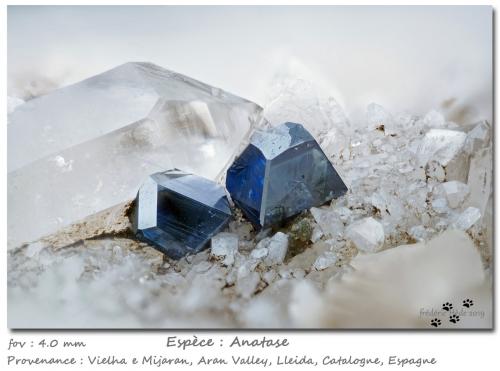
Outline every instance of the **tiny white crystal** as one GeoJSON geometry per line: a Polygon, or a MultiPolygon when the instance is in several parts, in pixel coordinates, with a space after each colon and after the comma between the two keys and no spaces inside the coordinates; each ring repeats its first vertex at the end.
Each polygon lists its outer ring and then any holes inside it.
{"type": "Polygon", "coordinates": [[[470,154],[472,154],[479,150],[480,148],[485,147],[489,144],[491,135],[491,127],[487,120],[483,120],[476,125],[467,135],[465,146],[465,150],[470,154]]]}
{"type": "Polygon", "coordinates": [[[281,232],[277,232],[270,240],[268,246],[268,254],[264,260],[265,265],[272,265],[279,264],[283,263],[285,257],[288,249],[288,235],[281,232]]]}
{"type": "Polygon", "coordinates": [[[466,139],[466,134],[459,131],[439,129],[431,129],[424,137],[418,149],[419,164],[424,165],[431,160],[435,160],[444,166],[445,166],[459,154],[463,147],[466,139]]]}
{"type": "Polygon", "coordinates": [[[441,186],[443,190],[447,200],[450,207],[455,208],[461,205],[469,193],[469,189],[467,185],[461,182],[455,181],[450,181],[442,184],[441,186]]]}
{"type": "Polygon", "coordinates": [[[447,200],[444,198],[438,198],[434,200],[433,200],[431,205],[434,211],[439,214],[444,214],[450,211],[449,210],[447,203],[447,200]]]}
{"type": "Polygon", "coordinates": [[[253,259],[261,259],[267,256],[268,254],[268,249],[264,247],[260,247],[262,248],[256,248],[250,253],[250,257],[253,259]]]}
{"type": "Polygon", "coordinates": [[[397,128],[395,127],[395,123],[391,114],[386,111],[383,107],[375,103],[370,103],[367,108],[367,121],[369,130],[374,130],[378,129],[383,131],[387,135],[395,134],[397,132],[397,128]]]}
{"type": "Polygon", "coordinates": [[[384,230],[382,224],[373,218],[369,217],[357,221],[348,226],[346,231],[346,235],[355,245],[360,250],[366,252],[377,252],[383,245],[385,237],[384,230]]]}
{"type": "Polygon", "coordinates": [[[323,232],[320,226],[316,225],[315,225],[313,229],[312,234],[310,240],[314,243],[320,240],[323,235],[323,232]]]}
{"type": "Polygon", "coordinates": [[[473,156],[471,160],[468,181],[468,186],[470,190],[470,194],[469,199],[471,207],[472,206],[478,207],[482,214],[487,214],[488,203],[491,202],[492,194],[492,184],[493,180],[492,173],[492,162],[493,158],[492,147],[481,150],[473,156]]]}
{"type": "Polygon", "coordinates": [[[249,274],[241,278],[239,278],[236,284],[236,292],[244,298],[250,298],[257,288],[260,281],[260,275],[256,272],[250,272],[249,274]]]}
{"type": "Polygon", "coordinates": [[[423,119],[423,124],[429,128],[432,128],[437,129],[446,127],[446,121],[444,117],[440,112],[433,110],[431,110],[431,111],[427,113],[423,119]]]}
{"type": "Polygon", "coordinates": [[[223,265],[232,265],[234,262],[234,258],[235,254],[238,250],[238,242],[239,240],[238,235],[231,233],[225,232],[221,232],[212,238],[211,245],[212,245],[211,252],[212,255],[220,257],[224,257],[223,265]]]}
{"type": "Polygon", "coordinates": [[[417,241],[419,242],[424,241],[428,238],[428,232],[424,226],[420,225],[412,227],[412,228],[408,231],[409,235],[417,241]]]}
{"type": "Polygon", "coordinates": [[[264,281],[265,282],[269,285],[270,284],[276,279],[277,275],[276,271],[272,269],[271,270],[264,272],[262,277],[264,281]]]}
{"type": "Polygon", "coordinates": [[[324,234],[329,235],[332,237],[339,237],[343,234],[344,230],[344,225],[337,214],[332,210],[327,210],[314,207],[310,209],[310,210],[315,220],[321,228],[324,234]]]}
{"type": "Polygon", "coordinates": [[[454,222],[452,226],[455,228],[465,231],[472,227],[481,217],[481,213],[479,209],[474,207],[469,207],[462,212],[454,222]]]}
{"type": "Polygon", "coordinates": [[[327,268],[333,265],[337,262],[337,258],[336,254],[330,251],[325,251],[323,254],[319,255],[313,265],[313,268],[319,271],[327,268]]]}

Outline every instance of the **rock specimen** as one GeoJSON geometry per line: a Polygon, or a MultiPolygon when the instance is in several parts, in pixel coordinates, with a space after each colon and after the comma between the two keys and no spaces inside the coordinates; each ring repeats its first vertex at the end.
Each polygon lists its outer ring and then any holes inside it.
{"type": "Polygon", "coordinates": [[[174,169],[166,172],[153,174],[144,182],[139,191],[136,199],[132,215],[133,230],[139,238],[153,245],[160,251],[174,259],[178,259],[190,253],[196,253],[203,249],[211,238],[223,228],[229,221],[231,214],[228,201],[223,188],[211,181],[197,176],[174,169]]]}
{"type": "Polygon", "coordinates": [[[250,143],[243,152],[234,162],[227,172],[226,185],[234,202],[241,208],[248,219],[255,225],[264,227],[276,224],[313,206],[318,206],[330,200],[346,193],[347,187],[310,133],[300,124],[287,122],[277,127],[264,131],[256,131],[252,137],[250,143]]]}

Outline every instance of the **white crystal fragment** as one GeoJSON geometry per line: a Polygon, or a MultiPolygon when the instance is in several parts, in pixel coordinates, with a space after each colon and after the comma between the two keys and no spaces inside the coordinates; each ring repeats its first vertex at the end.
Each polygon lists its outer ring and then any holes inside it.
{"type": "Polygon", "coordinates": [[[444,181],[446,177],[446,173],[444,168],[443,167],[439,162],[435,161],[430,161],[427,165],[425,169],[424,177],[424,180],[427,175],[430,178],[434,179],[439,182],[443,182],[444,181]]]}
{"type": "Polygon", "coordinates": [[[461,213],[456,219],[452,225],[452,227],[465,231],[472,227],[476,223],[478,222],[481,217],[481,213],[479,209],[474,207],[469,207],[461,213]]]}
{"type": "Polygon", "coordinates": [[[319,255],[313,265],[313,268],[319,271],[322,270],[326,269],[331,266],[335,264],[337,261],[337,255],[334,253],[330,251],[326,251],[319,255]]]}
{"type": "Polygon", "coordinates": [[[383,107],[375,103],[372,103],[368,105],[366,114],[367,118],[368,128],[370,130],[375,130],[377,129],[383,131],[387,135],[391,135],[397,133],[397,130],[395,122],[391,114],[386,111],[383,107]]]}
{"type": "Polygon", "coordinates": [[[450,210],[449,211],[447,200],[444,198],[438,198],[434,200],[433,200],[431,204],[434,211],[439,214],[445,214],[449,212],[450,210]]]}
{"type": "Polygon", "coordinates": [[[321,228],[324,234],[333,237],[339,237],[343,234],[344,230],[344,224],[340,219],[337,213],[332,210],[328,209],[323,209],[314,207],[310,209],[310,210],[315,220],[321,228]]]}
{"type": "Polygon", "coordinates": [[[439,112],[435,110],[431,110],[424,116],[423,121],[424,126],[430,129],[441,129],[446,127],[446,122],[445,118],[442,113],[439,112]]]}
{"type": "Polygon", "coordinates": [[[263,273],[262,277],[263,281],[267,283],[269,285],[276,279],[277,275],[276,271],[273,269],[271,269],[263,273]]]}
{"type": "Polygon", "coordinates": [[[443,166],[445,166],[457,156],[463,148],[466,138],[466,134],[463,132],[453,130],[439,129],[432,129],[426,133],[418,149],[418,156],[420,164],[424,165],[431,160],[434,160],[438,162],[443,166]]]}
{"type": "Polygon", "coordinates": [[[492,187],[493,177],[492,171],[493,165],[492,163],[493,159],[491,146],[487,148],[479,151],[472,158],[470,164],[470,169],[467,183],[470,190],[470,194],[468,202],[472,206],[479,208],[482,214],[486,214],[487,206],[492,196],[492,187]]]}
{"type": "Polygon", "coordinates": [[[260,281],[260,275],[256,272],[250,272],[249,274],[243,277],[238,279],[236,283],[236,291],[241,297],[246,298],[250,298],[257,288],[260,281]]]}
{"type": "Polygon", "coordinates": [[[251,251],[250,256],[252,259],[256,259],[256,260],[265,258],[268,254],[269,252],[267,248],[265,247],[259,247],[261,248],[256,248],[251,251]]]}
{"type": "Polygon", "coordinates": [[[480,149],[489,145],[491,137],[491,127],[488,121],[484,120],[475,125],[473,129],[467,133],[467,136],[465,146],[466,151],[470,154],[474,153],[480,149]]]}
{"type": "Polygon", "coordinates": [[[218,257],[224,257],[223,264],[228,266],[234,264],[235,254],[238,250],[238,243],[239,239],[238,235],[231,233],[225,232],[221,232],[214,236],[211,241],[211,254],[218,257]]]}
{"type": "Polygon", "coordinates": [[[469,193],[469,189],[467,185],[461,182],[455,181],[451,181],[440,184],[443,190],[449,205],[452,208],[456,208],[460,206],[468,195],[469,193]]]}
{"type": "Polygon", "coordinates": [[[416,240],[416,241],[420,242],[424,241],[428,239],[429,234],[426,228],[422,225],[417,225],[419,226],[414,226],[410,228],[408,232],[410,236],[416,240]]]}
{"type": "Polygon", "coordinates": [[[258,260],[251,259],[247,259],[240,265],[237,272],[237,276],[238,280],[247,276],[252,272],[254,271],[256,267],[259,262],[258,260]]]}
{"type": "Polygon", "coordinates": [[[281,232],[277,232],[272,238],[271,237],[267,246],[268,250],[268,255],[265,257],[264,262],[267,265],[271,265],[280,264],[284,261],[288,248],[288,235],[281,232]]]}
{"type": "Polygon", "coordinates": [[[384,229],[381,223],[371,217],[369,217],[357,221],[348,226],[346,230],[346,235],[354,244],[358,249],[364,252],[376,252],[382,248],[385,238],[384,229]]]}
{"type": "Polygon", "coordinates": [[[310,240],[314,243],[320,240],[324,234],[320,226],[316,225],[313,228],[313,229],[310,240]]]}

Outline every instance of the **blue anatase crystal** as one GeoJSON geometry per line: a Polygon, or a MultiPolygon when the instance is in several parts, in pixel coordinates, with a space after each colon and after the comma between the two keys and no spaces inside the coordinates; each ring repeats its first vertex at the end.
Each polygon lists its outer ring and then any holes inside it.
{"type": "Polygon", "coordinates": [[[178,259],[190,253],[197,253],[205,247],[210,239],[222,229],[229,221],[231,214],[227,197],[223,188],[210,180],[175,169],[150,175],[140,188],[136,198],[132,215],[133,230],[138,238],[151,244],[158,250],[174,259],[178,259]]]}
{"type": "Polygon", "coordinates": [[[276,224],[313,206],[318,206],[347,192],[346,186],[318,144],[307,130],[300,124],[288,122],[266,131],[258,131],[254,133],[249,144],[240,156],[236,159],[227,172],[226,186],[235,204],[239,206],[250,221],[256,226],[264,227],[276,224]]]}

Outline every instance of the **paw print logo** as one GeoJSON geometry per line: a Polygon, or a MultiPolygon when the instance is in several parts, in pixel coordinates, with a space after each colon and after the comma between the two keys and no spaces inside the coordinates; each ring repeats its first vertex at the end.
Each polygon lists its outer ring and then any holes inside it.
{"type": "Polygon", "coordinates": [[[451,303],[447,302],[442,305],[442,309],[446,311],[450,311],[453,307],[453,305],[451,303]]]}
{"type": "Polygon", "coordinates": [[[441,325],[441,320],[437,318],[433,318],[435,319],[431,320],[430,325],[434,327],[437,327],[441,325]]]}
{"type": "Polygon", "coordinates": [[[452,315],[449,317],[449,321],[452,323],[456,323],[460,321],[460,317],[457,315],[452,315]]]}
{"type": "Polygon", "coordinates": [[[463,299],[463,306],[467,308],[468,308],[474,305],[473,300],[469,299],[465,299],[464,301],[463,299]]]}

